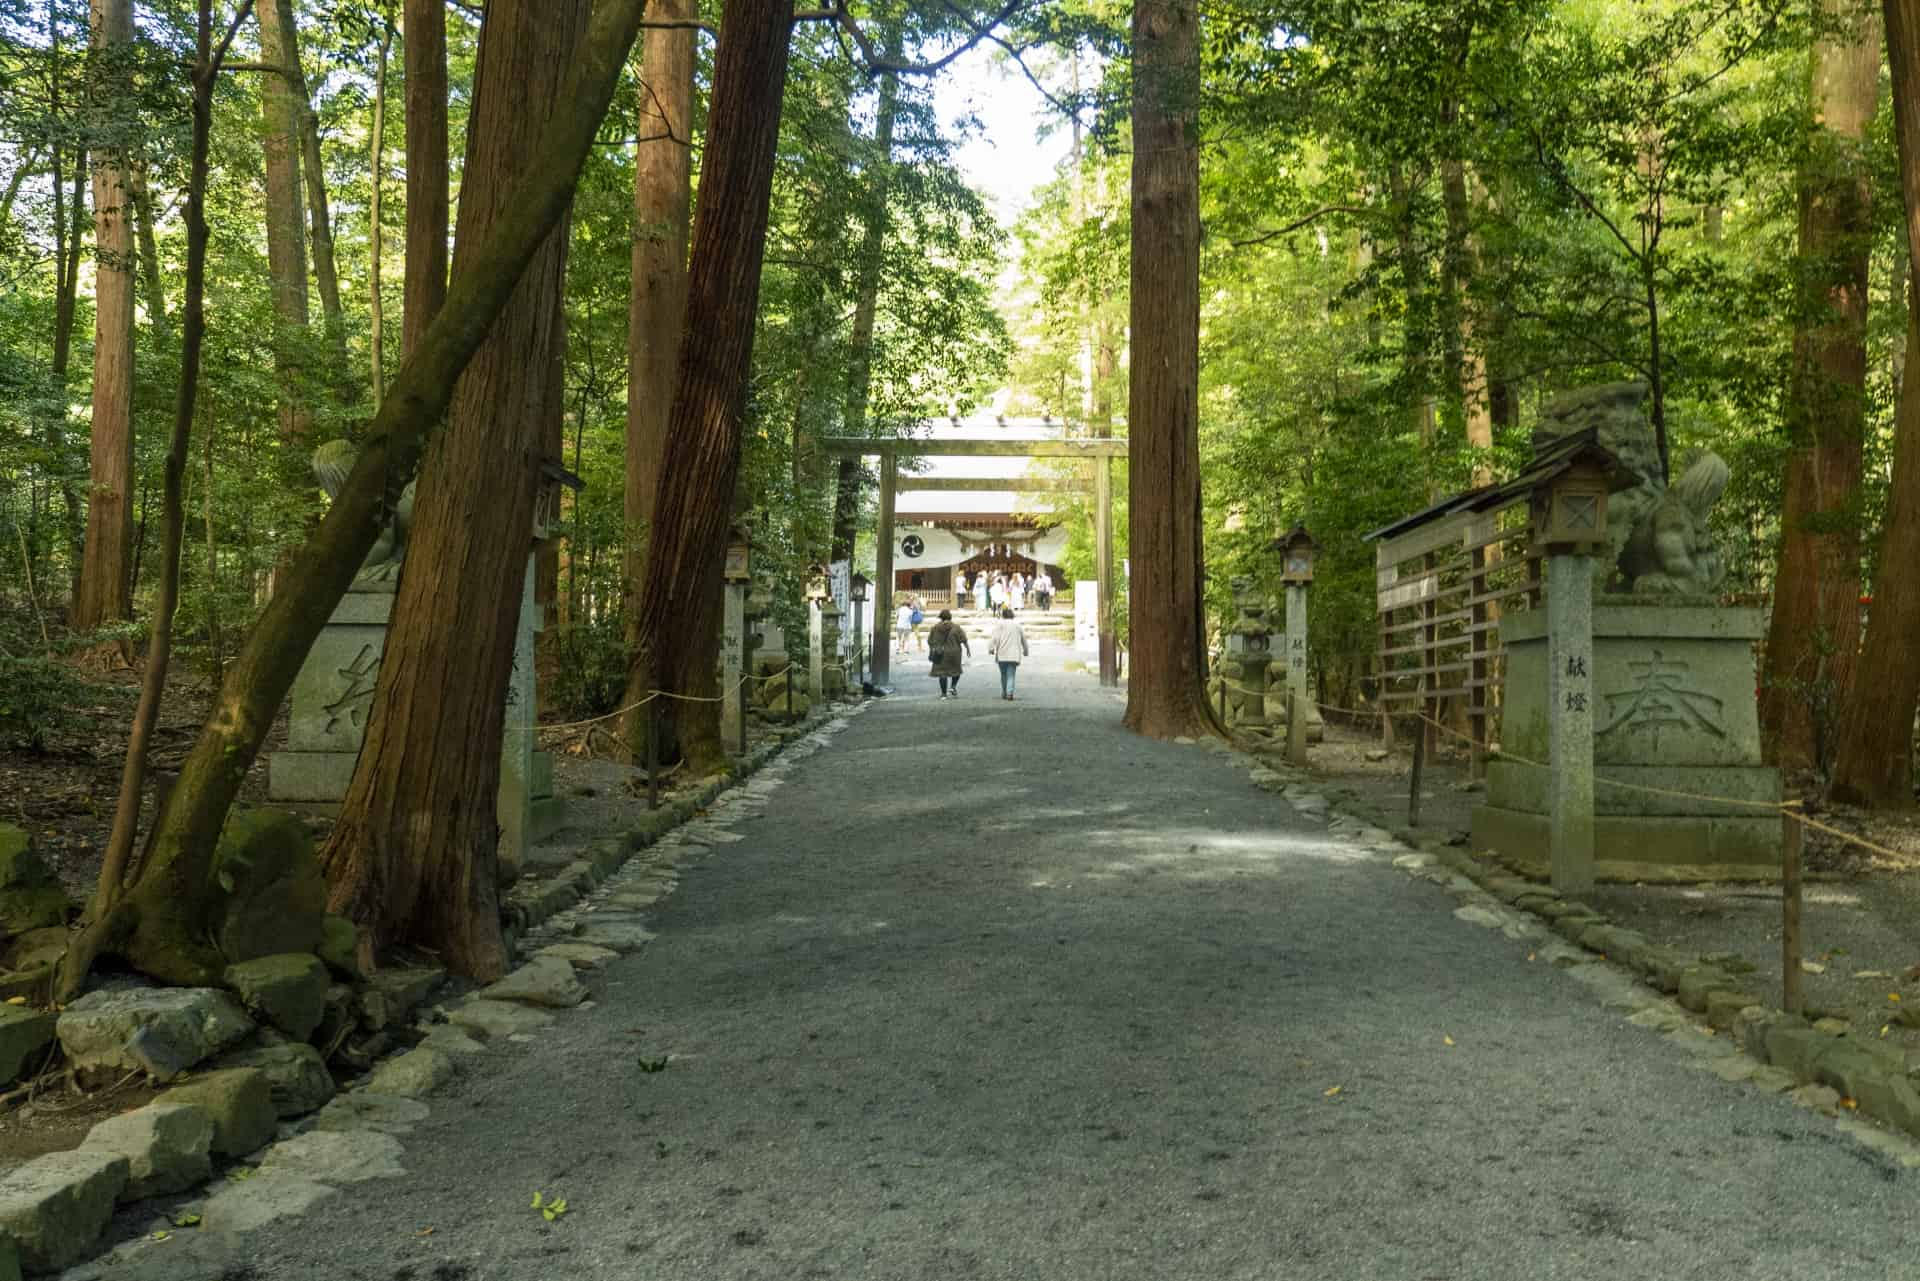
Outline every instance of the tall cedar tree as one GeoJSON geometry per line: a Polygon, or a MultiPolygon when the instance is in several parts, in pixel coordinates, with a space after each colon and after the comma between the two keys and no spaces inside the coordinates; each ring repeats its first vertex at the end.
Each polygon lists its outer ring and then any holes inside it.
{"type": "MultiPolygon", "coordinates": [[[[76,630],[88,630],[131,615],[133,447],[132,425],[135,235],[128,157],[122,144],[104,142],[94,151],[92,189],[95,218],[95,337],[91,427],[91,471],[84,550],[71,623],[76,630]]],[[[133,0],[90,0],[93,64],[89,77],[90,108],[97,121],[122,108],[128,56],[133,38],[133,0]]]]}
{"type": "MultiPolygon", "coordinates": [[[[1842,800],[1883,807],[1912,806],[1912,731],[1920,689],[1920,663],[1914,662],[1914,637],[1920,634],[1920,595],[1913,586],[1920,569],[1920,299],[1909,288],[1907,326],[1907,364],[1897,406],[1891,496],[1879,547],[1878,571],[1865,646],[1854,669],[1836,760],[1834,792],[1842,800]]],[[[1920,0],[1885,0],[1884,14],[1910,265],[1909,281],[1920,281],[1920,0]]]]}
{"type": "Polygon", "coordinates": [[[1795,314],[1787,420],[1792,449],[1786,467],[1782,531],[1760,704],[1762,725],[1775,760],[1793,767],[1830,764],[1836,704],[1850,686],[1858,646],[1861,579],[1859,504],[1866,413],[1868,276],[1873,234],[1867,134],[1877,110],[1880,48],[1878,15],[1852,0],[1822,0],[1819,9],[1836,27],[1812,46],[1809,83],[1811,128],[1798,182],[1800,283],[1795,314]]]}
{"type": "Polygon", "coordinates": [[[449,91],[444,0],[405,0],[403,15],[403,57],[406,161],[405,178],[406,206],[402,357],[411,355],[439,311],[447,291],[447,235],[450,216],[448,114],[449,91]]]}
{"type": "Polygon", "coordinates": [[[174,417],[163,474],[163,510],[162,559],[153,609],[152,629],[139,702],[130,729],[112,830],[88,915],[93,919],[109,918],[121,898],[132,857],[143,795],[149,750],[167,680],[180,583],[180,566],[185,524],[184,481],[195,409],[205,327],[204,294],[209,231],[205,213],[215,84],[232,32],[215,47],[211,0],[197,0],[196,55],[192,68],[190,169],[185,212],[187,242],[182,319],[181,362],[174,417]]]}
{"type": "Polygon", "coordinates": [[[1129,438],[1130,621],[1132,666],[1124,724],[1136,732],[1159,739],[1206,732],[1211,724],[1204,701],[1203,538],[1198,420],[1199,254],[1197,103],[1200,79],[1197,9],[1178,0],[1136,0],[1133,16],[1131,327],[1129,438]]]}
{"type": "MultiPolygon", "coordinates": [[[[624,491],[625,543],[623,568],[628,654],[639,654],[639,604],[646,573],[646,559],[679,366],[687,303],[696,30],[688,27],[649,27],[644,36],[635,160],[634,215],[628,346],[628,391],[624,491]]],[[[695,0],[655,0],[654,21],[685,21],[698,17],[695,0]]],[[[628,715],[623,732],[637,759],[643,751],[645,712],[637,709],[628,715]]],[[[625,705],[645,700],[649,675],[636,663],[630,669],[625,705]]]]}
{"type": "Polygon", "coordinates": [[[646,0],[600,0],[589,33],[565,62],[568,78],[557,98],[561,105],[533,152],[541,158],[504,202],[505,217],[452,281],[440,310],[399,368],[351,473],[314,534],[288,561],[286,590],[275,592],[225,677],[210,713],[151,829],[136,880],[112,914],[84,921],[63,963],[59,990],[68,997],[78,992],[96,955],[114,952],[152,976],[189,985],[218,981],[226,961],[208,942],[223,906],[212,887],[211,866],[221,828],[273,720],[315,639],[356,575],[379,532],[388,488],[394,477],[411,474],[427,436],[446,413],[456,382],[515,293],[528,266],[562,224],[586,156],[594,143],[642,20],[646,0]]]}
{"type": "MultiPolygon", "coordinates": [[[[262,143],[265,178],[265,224],[272,298],[276,321],[274,340],[275,371],[279,384],[279,425],[283,438],[293,440],[308,435],[312,420],[302,384],[301,355],[310,318],[300,136],[303,106],[285,70],[266,72],[261,79],[262,143]]],[[[296,43],[289,6],[278,0],[268,0],[255,6],[263,65],[283,69],[294,64],[296,43]]]]}
{"type": "MultiPolygon", "coordinates": [[[[738,468],[782,101],[789,55],[792,0],[726,0],[716,58],[690,268],[688,307],[679,378],[655,505],[646,578],[640,601],[637,661],[655,686],[675,694],[709,699],[716,695],[714,669],[721,608],[720,580],[738,468]]],[[[717,701],[662,700],[684,754],[697,771],[724,765],[717,701]]]]}
{"type": "MultiPolygon", "coordinates": [[[[499,930],[496,809],[505,708],[545,445],[542,416],[558,366],[558,300],[564,287],[568,221],[564,216],[552,230],[456,387],[445,431],[436,437],[421,468],[409,542],[364,740],[339,817],[323,853],[332,909],[356,922],[368,955],[402,939],[433,948],[453,971],[485,980],[503,973],[507,959],[499,930]]],[[[591,0],[493,0],[482,28],[455,245],[455,273],[508,215],[515,181],[547,160],[537,149],[546,119],[556,111],[564,65],[586,23],[591,0]]]]}

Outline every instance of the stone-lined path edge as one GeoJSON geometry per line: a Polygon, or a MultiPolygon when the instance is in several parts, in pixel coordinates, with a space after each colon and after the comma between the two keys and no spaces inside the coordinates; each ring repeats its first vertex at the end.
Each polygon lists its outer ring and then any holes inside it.
{"type": "MultiPolygon", "coordinates": [[[[587,855],[544,881],[509,891],[501,908],[508,949],[522,963],[499,982],[450,1005],[431,1005],[418,1020],[425,1034],[419,1045],[383,1060],[319,1111],[281,1124],[275,1141],[247,1155],[197,1192],[121,1206],[120,1216],[155,1215],[141,1234],[59,1274],[61,1281],[89,1281],[123,1272],[193,1232],[236,1236],[316,1206],[355,1183],[405,1174],[403,1137],[431,1114],[425,1098],[484,1060],[485,1041],[527,1042],[563,1008],[592,1008],[587,989],[574,976],[644,947],[654,937],[638,916],[676,888],[677,869],[743,837],[726,830],[730,822],[756,815],[794,766],[820,750],[871,702],[817,708],[806,728],[788,732],[750,752],[731,773],[714,778],[661,805],[624,833],[590,843],[587,855]]],[[[0,1254],[0,1281],[18,1281],[17,1260],[0,1254]]]]}
{"type": "Polygon", "coordinates": [[[1517,874],[1490,854],[1483,858],[1430,833],[1378,826],[1378,815],[1337,807],[1320,794],[1308,773],[1263,758],[1242,745],[1211,741],[1246,762],[1254,786],[1281,796],[1297,813],[1326,820],[1329,834],[1347,836],[1413,877],[1435,884],[1461,902],[1454,917],[1533,945],[1526,960],[1550,963],[1590,990],[1605,1008],[1625,1013],[1627,1022],[1657,1033],[1689,1054],[1694,1065],[1722,1079],[1769,1093],[1789,1091],[1797,1104],[1836,1119],[1837,1129],[1858,1143],[1909,1170],[1920,1166],[1920,1092],[1900,1050],[1858,1037],[1828,1020],[1811,1020],[1766,1006],[1741,985],[1734,968],[1745,963],[1727,954],[1696,956],[1654,943],[1642,934],[1613,924],[1601,911],[1517,874]]]}

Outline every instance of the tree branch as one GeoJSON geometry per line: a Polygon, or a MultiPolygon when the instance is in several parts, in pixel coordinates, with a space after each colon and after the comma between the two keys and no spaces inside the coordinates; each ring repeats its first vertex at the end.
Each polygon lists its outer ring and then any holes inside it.
{"type": "Polygon", "coordinates": [[[208,70],[210,76],[217,75],[242,23],[252,10],[255,0],[241,0],[221,40],[212,53],[208,70]]]}
{"type": "Polygon", "coordinates": [[[1328,214],[1344,213],[1356,216],[1365,216],[1375,212],[1366,206],[1337,204],[1325,206],[1287,225],[1269,230],[1249,238],[1230,241],[1231,247],[1238,248],[1258,246],[1301,230],[1328,214]]]}
{"type": "Polygon", "coordinates": [[[1030,0],[1008,0],[988,22],[980,24],[953,8],[972,35],[967,41],[930,62],[912,62],[887,56],[877,51],[871,40],[844,7],[844,0],[838,0],[829,8],[795,12],[794,21],[826,21],[835,23],[857,46],[869,74],[885,73],[926,75],[937,73],[986,39],[1005,44],[991,33],[1027,4],[1030,0]]]}

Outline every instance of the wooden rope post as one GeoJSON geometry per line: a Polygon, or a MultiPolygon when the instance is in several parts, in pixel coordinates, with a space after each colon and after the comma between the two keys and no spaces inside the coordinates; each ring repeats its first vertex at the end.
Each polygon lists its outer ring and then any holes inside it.
{"type": "Polygon", "coordinates": [[[645,744],[648,781],[648,810],[657,810],[659,803],[659,748],[658,707],[651,702],[646,708],[646,725],[645,744]]]}
{"type": "Polygon", "coordinates": [[[1805,827],[1789,813],[1783,811],[1783,834],[1781,891],[1782,913],[1782,974],[1783,1006],[1786,1012],[1797,1015],[1804,1012],[1805,1004],[1802,983],[1801,954],[1801,918],[1802,904],[1801,871],[1805,827]]]}

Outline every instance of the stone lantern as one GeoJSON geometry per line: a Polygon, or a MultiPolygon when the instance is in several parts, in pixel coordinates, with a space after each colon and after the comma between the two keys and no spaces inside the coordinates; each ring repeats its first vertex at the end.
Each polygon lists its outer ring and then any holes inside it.
{"type": "Polygon", "coordinates": [[[1270,628],[1266,620],[1267,599],[1255,589],[1254,579],[1237,576],[1230,582],[1239,616],[1227,635],[1228,672],[1237,664],[1242,701],[1239,724],[1249,729],[1261,729],[1267,726],[1266,693],[1269,661],[1270,628]]]}

